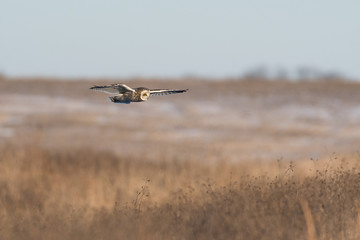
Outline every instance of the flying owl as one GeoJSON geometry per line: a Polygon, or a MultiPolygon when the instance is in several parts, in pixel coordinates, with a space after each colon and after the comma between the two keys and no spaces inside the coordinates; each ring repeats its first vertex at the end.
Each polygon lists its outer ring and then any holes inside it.
{"type": "Polygon", "coordinates": [[[114,96],[110,96],[109,98],[112,102],[116,103],[129,104],[132,102],[142,102],[147,101],[150,96],[156,96],[181,93],[188,91],[188,89],[180,90],[158,89],[150,89],[142,87],[134,88],[134,89],[124,84],[110,84],[112,85],[98,86],[94,86],[89,89],[97,91],[101,91],[110,94],[114,94],[114,96]]]}

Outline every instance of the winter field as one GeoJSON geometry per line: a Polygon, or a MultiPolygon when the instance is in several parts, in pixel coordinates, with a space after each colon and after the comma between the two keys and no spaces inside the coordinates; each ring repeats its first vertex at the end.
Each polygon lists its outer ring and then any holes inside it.
{"type": "Polygon", "coordinates": [[[222,81],[191,79],[160,80],[156,79],[100,80],[10,79],[2,77],[0,81],[0,203],[0,235],[5,239],[360,239],[360,83],[322,80],[309,82],[270,81],[251,79],[222,81]],[[152,97],[146,103],[114,104],[109,101],[106,94],[89,90],[90,86],[122,82],[133,87],[189,89],[186,94],[152,97]]]}

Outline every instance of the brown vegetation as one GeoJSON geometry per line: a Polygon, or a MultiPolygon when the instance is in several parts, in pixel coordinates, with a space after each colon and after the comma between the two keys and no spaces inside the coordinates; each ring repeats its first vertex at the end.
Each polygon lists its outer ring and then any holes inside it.
{"type": "Polygon", "coordinates": [[[66,81],[39,79],[5,79],[0,80],[0,239],[218,239],[360,239],[360,169],[358,152],[360,139],[359,120],[360,83],[333,81],[297,82],[249,80],[204,81],[187,79],[174,81],[138,79],[127,82],[131,86],[144,86],[156,88],[190,88],[189,93],[149,99],[146,103],[119,105],[109,103],[105,95],[92,92],[87,89],[94,84],[105,84],[110,81],[66,81]]]}
{"type": "Polygon", "coordinates": [[[359,223],[360,169],[356,160],[339,159],[335,155],[326,160],[310,161],[298,164],[278,162],[229,164],[225,163],[200,164],[195,161],[165,161],[151,162],[140,159],[131,159],[118,157],[106,152],[94,152],[86,150],[71,152],[48,152],[35,146],[19,149],[9,146],[1,148],[0,173],[0,205],[1,225],[0,234],[3,239],[359,239],[359,223]]]}

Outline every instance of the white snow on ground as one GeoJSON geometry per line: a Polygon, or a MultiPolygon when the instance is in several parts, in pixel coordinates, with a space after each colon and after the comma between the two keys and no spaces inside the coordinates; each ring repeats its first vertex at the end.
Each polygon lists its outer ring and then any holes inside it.
{"type": "Polygon", "coordinates": [[[178,151],[180,145],[192,148],[193,154],[202,154],[207,151],[215,151],[219,154],[230,159],[269,158],[307,158],[329,152],[348,150],[347,148],[359,140],[360,131],[357,125],[360,119],[360,107],[341,102],[334,102],[330,104],[320,101],[312,105],[285,101],[281,101],[282,96],[271,96],[258,98],[252,97],[234,96],[214,101],[205,100],[163,101],[157,100],[144,103],[133,103],[129,105],[112,104],[107,101],[90,103],[87,99],[13,94],[2,94],[0,100],[0,138],[7,139],[21,135],[25,131],[31,131],[31,127],[37,125],[44,127],[43,141],[45,145],[51,144],[55,145],[68,144],[75,141],[80,145],[95,147],[105,147],[120,153],[129,153],[140,150],[146,152],[151,151],[155,157],[154,149],[158,151],[158,155],[175,153],[189,155],[186,151],[178,151]]]}

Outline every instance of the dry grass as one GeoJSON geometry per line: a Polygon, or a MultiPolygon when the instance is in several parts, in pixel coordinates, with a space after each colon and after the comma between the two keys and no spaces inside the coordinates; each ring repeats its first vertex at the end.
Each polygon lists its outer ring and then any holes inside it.
{"type": "Polygon", "coordinates": [[[187,79],[172,81],[149,79],[133,79],[129,85],[136,86],[179,88],[191,88],[187,95],[176,95],[127,106],[109,104],[104,95],[95,94],[87,89],[94,84],[105,84],[106,80],[92,81],[69,81],[38,79],[1,79],[0,85],[0,118],[0,239],[302,239],[360,239],[360,157],[355,154],[359,146],[360,83],[335,81],[298,82],[247,80],[204,81],[187,79]]]}
{"type": "Polygon", "coordinates": [[[0,234],[3,239],[310,239],[359,239],[359,224],[360,168],[357,163],[358,159],[342,159],[332,156],[327,159],[297,164],[281,162],[253,163],[214,163],[207,165],[197,163],[192,158],[187,161],[163,161],[151,162],[144,159],[129,159],[117,157],[109,153],[80,150],[73,152],[49,152],[34,145],[26,148],[8,146],[1,148],[0,173],[0,209],[1,223],[0,234]]]}

